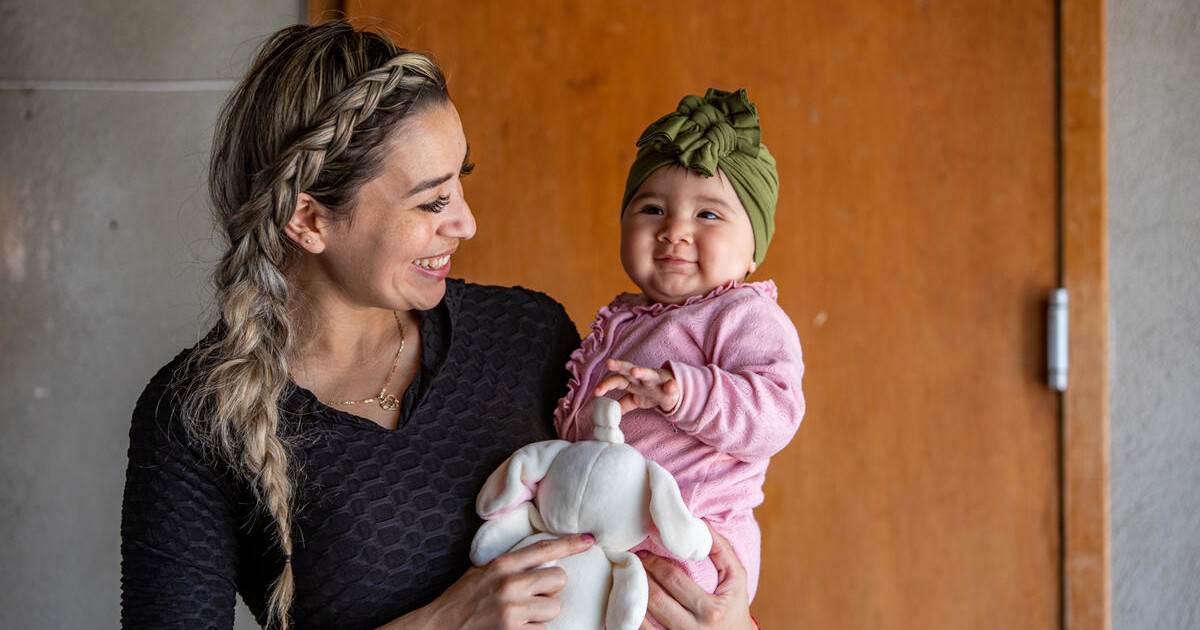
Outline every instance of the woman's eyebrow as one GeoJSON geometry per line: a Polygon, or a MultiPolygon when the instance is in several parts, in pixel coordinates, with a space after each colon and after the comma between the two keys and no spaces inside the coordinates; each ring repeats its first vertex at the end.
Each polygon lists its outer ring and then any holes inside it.
{"type": "Polygon", "coordinates": [[[448,181],[458,173],[449,174],[433,178],[420,182],[406,193],[405,197],[410,197],[426,190],[436,188],[447,181],[448,181]]]}

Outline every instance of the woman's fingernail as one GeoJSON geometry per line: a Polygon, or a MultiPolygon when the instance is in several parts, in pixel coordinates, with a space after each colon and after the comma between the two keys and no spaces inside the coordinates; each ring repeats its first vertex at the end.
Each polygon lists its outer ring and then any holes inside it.
{"type": "Polygon", "coordinates": [[[595,538],[595,537],[591,534],[586,533],[581,535],[582,540],[585,542],[590,543],[594,542],[595,538]]]}

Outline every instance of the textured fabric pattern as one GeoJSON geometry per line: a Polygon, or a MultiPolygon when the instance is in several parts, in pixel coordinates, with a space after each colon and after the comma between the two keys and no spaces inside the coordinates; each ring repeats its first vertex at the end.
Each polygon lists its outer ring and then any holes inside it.
{"type": "MultiPolygon", "coordinates": [[[[324,406],[307,390],[292,387],[282,404],[299,480],[293,560],[297,587],[292,616],[295,628],[373,628],[436,598],[469,567],[469,542],[481,522],[474,512],[474,499],[487,475],[521,445],[553,437],[550,418],[568,377],[563,367],[580,338],[562,307],[546,296],[527,290],[477,286],[450,280],[443,304],[421,316],[422,371],[404,397],[401,426],[393,432],[359,417],[324,406]]],[[[240,593],[253,613],[263,621],[266,594],[282,563],[268,518],[253,511],[253,496],[228,471],[188,443],[178,416],[175,373],[184,362],[186,351],[155,375],[134,409],[122,522],[123,628],[231,628],[236,593],[240,593]]]]}
{"type": "MultiPolygon", "coordinates": [[[[670,366],[680,386],[680,402],[670,415],[643,408],[626,413],[620,425],[627,443],[674,474],[687,508],[727,538],[747,570],[751,597],[755,594],[760,563],[760,533],[751,511],[764,500],[762,487],[770,457],[782,450],[794,435],[806,409],[801,384],[804,369],[799,338],[789,318],[777,304],[775,283],[768,281],[748,284],[732,282],[678,304],[652,303],[642,295],[625,294],[601,309],[580,349],[571,355],[569,392],[556,409],[555,422],[560,437],[573,441],[591,438],[593,430],[594,389],[609,372],[604,363],[610,357],[649,367],[670,366]]],[[[710,559],[681,563],[698,583],[711,591],[718,579],[710,559]]],[[[666,556],[671,554],[651,541],[639,547],[666,556]]]]}

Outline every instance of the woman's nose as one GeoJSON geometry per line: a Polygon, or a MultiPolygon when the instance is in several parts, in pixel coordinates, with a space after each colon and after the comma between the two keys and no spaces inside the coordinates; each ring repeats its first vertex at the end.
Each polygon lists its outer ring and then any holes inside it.
{"type": "Polygon", "coordinates": [[[446,236],[463,240],[471,239],[476,231],[476,222],[465,197],[459,197],[457,202],[452,202],[445,211],[447,215],[442,227],[442,233],[446,236]]]}

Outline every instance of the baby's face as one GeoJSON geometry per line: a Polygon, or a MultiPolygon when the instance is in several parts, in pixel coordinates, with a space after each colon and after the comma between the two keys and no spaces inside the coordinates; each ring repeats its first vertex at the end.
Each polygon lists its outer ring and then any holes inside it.
{"type": "Polygon", "coordinates": [[[705,178],[681,166],[666,166],[652,173],[639,187],[626,207],[621,222],[621,260],[626,273],[650,300],[662,303],[680,303],[693,296],[703,294],[731,280],[740,280],[755,269],[753,232],[749,218],[733,187],[721,170],[713,177],[705,178]]]}

